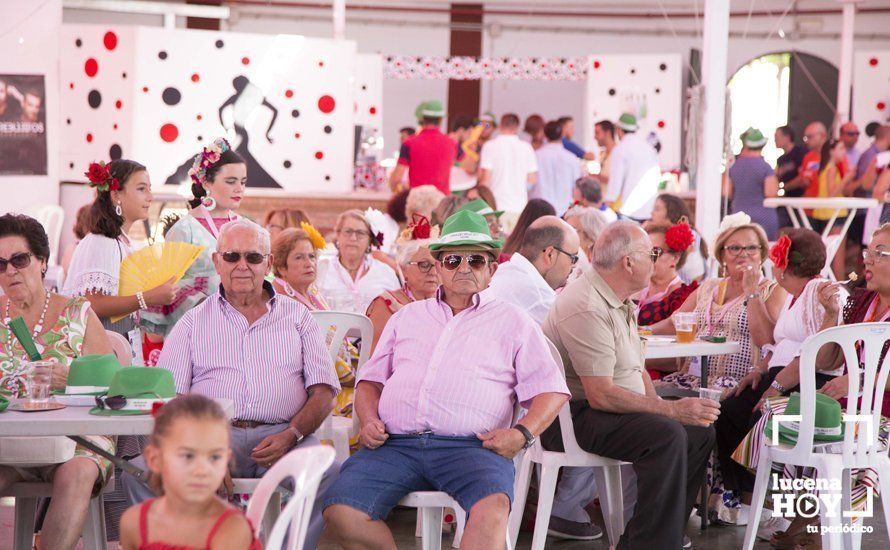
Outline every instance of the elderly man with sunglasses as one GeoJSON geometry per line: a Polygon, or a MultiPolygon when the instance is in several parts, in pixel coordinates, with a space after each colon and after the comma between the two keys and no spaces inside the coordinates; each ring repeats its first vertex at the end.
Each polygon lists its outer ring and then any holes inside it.
{"type": "Polygon", "coordinates": [[[324,504],[329,533],[346,549],[396,549],[395,542],[384,521],[390,510],[408,493],[416,491],[443,491],[454,497],[469,516],[461,548],[489,550],[504,547],[514,476],[513,456],[528,446],[551,423],[568,397],[566,386],[538,324],[516,306],[496,298],[487,287],[496,267],[494,262],[503,241],[492,239],[485,219],[475,212],[459,211],[445,221],[440,239],[430,245],[442,283],[435,297],[406,305],[388,321],[370,362],[359,372],[355,407],[361,426],[360,438],[363,448],[344,463],[339,479],[325,495],[324,504]],[[516,404],[528,409],[526,415],[515,422],[516,404]]]}
{"type": "MultiPolygon", "coordinates": [[[[219,290],[182,317],[168,336],[157,365],[172,371],[178,394],[196,393],[215,398],[231,399],[235,406],[235,418],[232,422],[231,441],[234,463],[225,482],[225,490],[231,493],[231,478],[259,478],[279,459],[294,447],[320,444],[312,434],[330,413],[340,386],[322,332],[307,308],[296,300],[280,299],[265,277],[271,270],[270,236],[265,229],[245,218],[226,223],[221,228],[213,261],[221,282],[219,290]]],[[[134,504],[152,496],[149,488],[126,474],[123,481],[129,502],[134,504]]],[[[320,506],[316,504],[304,548],[315,548],[323,527],[320,506]]],[[[335,479],[339,465],[333,465],[323,479],[318,495],[335,479]]]]}

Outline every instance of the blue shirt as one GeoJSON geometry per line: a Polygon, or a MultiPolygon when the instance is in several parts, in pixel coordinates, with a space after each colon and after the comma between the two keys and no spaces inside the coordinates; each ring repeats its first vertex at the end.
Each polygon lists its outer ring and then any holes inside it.
{"type": "Polygon", "coordinates": [[[579,158],[584,158],[585,152],[579,145],[572,141],[568,138],[563,138],[562,143],[564,148],[579,158]]]}
{"type": "Polygon", "coordinates": [[[551,142],[544,145],[535,152],[538,166],[538,181],[531,189],[530,197],[544,199],[552,205],[559,216],[566,211],[572,202],[572,195],[575,182],[581,177],[581,166],[577,158],[558,142],[551,142]]]}

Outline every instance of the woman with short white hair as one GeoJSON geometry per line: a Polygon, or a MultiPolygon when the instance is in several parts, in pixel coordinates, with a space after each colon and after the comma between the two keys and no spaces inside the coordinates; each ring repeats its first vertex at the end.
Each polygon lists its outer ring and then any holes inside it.
{"type": "Polygon", "coordinates": [[[569,279],[569,282],[588,272],[591,268],[591,260],[594,244],[602,231],[609,223],[605,216],[600,211],[591,207],[573,206],[567,210],[563,217],[565,221],[575,228],[580,238],[579,259],[569,279]]]}
{"type": "Polygon", "coordinates": [[[429,250],[429,243],[438,236],[438,226],[431,228],[428,221],[415,216],[416,223],[409,226],[400,238],[395,247],[397,262],[403,284],[400,288],[384,291],[369,304],[366,314],[371,320],[374,328],[373,350],[388,320],[401,308],[411,302],[433,297],[440,283],[438,273],[435,269],[435,260],[429,250]]]}

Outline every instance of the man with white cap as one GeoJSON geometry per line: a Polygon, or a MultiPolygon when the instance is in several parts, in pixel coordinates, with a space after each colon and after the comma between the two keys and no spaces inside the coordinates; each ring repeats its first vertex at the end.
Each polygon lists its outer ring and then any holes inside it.
{"type": "Polygon", "coordinates": [[[432,100],[421,103],[414,111],[421,128],[419,133],[407,139],[401,146],[397,165],[390,175],[389,184],[394,193],[402,190],[405,169],[408,170],[409,188],[425,185],[433,185],[447,196],[450,192],[450,178],[452,165],[457,155],[457,141],[440,131],[440,124],[445,115],[445,111],[440,101],[432,100]]]}
{"type": "Polygon", "coordinates": [[[485,219],[472,211],[459,211],[446,220],[439,240],[430,245],[442,283],[435,297],[405,305],[387,322],[370,362],[358,372],[355,411],[361,424],[360,441],[363,447],[343,464],[340,483],[334,483],[323,499],[329,533],[346,549],[397,548],[384,520],[392,508],[409,492],[440,490],[452,496],[469,515],[462,543],[463,548],[503,548],[514,485],[514,455],[528,447],[553,420],[568,398],[568,389],[538,324],[517,306],[497,299],[487,288],[496,267],[495,259],[503,241],[491,238],[485,219]],[[514,407],[519,402],[528,412],[514,425],[514,407]]]}
{"type": "Polygon", "coordinates": [[[660,170],[655,149],[641,136],[636,133],[639,128],[635,114],[623,113],[615,125],[617,134],[621,141],[612,149],[609,179],[604,200],[611,204],[612,208],[624,216],[641,222],[651,217],[652,209],[657,196],[660,179],[660,170]]]}

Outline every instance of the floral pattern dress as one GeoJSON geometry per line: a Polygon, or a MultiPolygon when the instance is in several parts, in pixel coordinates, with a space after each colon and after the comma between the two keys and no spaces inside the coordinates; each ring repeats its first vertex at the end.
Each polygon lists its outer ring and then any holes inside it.
{"type": "MultiPolygon", "coordinates": [[[[52,328],[37,337],[35,343],[38,351],[44,359],[54,359],[69,367],[74,358],[82,355],[85,332],[90,310],[90,303],[83,296],[69,299],[52,328]]],[[[2,345],[0,352],[0,395],[22,397],[26,396],[26,375],[24,364],[28,361],[26,353],[20,342],[11,334],[8,326],[0,319],[0,341],[2,345]]],[[[111,462],[96,453],[78,445],[75,450],[75,457],[82,457],[93,461],[100,471],[99,488],[105,484],[109,478],[112,468],[111,462]]],[[[113,437],[103,436],[88,436],[85,438],[113,455],[115,451],[115,443],[113,437]]],[[[27,481],[31,477],[29,468],[20,469],[27,481]]]]}

